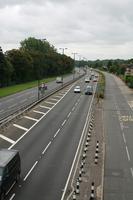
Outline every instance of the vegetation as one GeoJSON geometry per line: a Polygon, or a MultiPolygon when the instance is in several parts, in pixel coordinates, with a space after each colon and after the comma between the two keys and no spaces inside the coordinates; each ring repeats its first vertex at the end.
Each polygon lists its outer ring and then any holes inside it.
{"type": "Polygon", "coordinates": [[[61,75],[72,72],[72,71],[74,67],[74,60],[68,56],[59,54],[56,50],[48,41],[34,38],[29,37],[31,38],[26,39],[23,41],[21,41],[20,45],[21,45],[19,49],[13,49],[8,51],[4,53],[3,53],[1,48],[0,50],[0,88],[4,88],[5,87],[24,83],[42,79],[47,77],[61,75]]]}

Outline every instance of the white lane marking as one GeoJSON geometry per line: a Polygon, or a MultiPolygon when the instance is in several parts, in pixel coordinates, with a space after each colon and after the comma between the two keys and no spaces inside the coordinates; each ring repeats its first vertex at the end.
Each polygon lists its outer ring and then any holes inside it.
{"type": "Polygon", "coordinates": [[[66,120],[64,120],[64,123],[63,121],[62,126],[66,123],[66,120]]]}
{"type": "Polygon", "coordinates": [[[14,104],[8,107],[9,109],[14,107],[17,106],[17,103],[14,104]]]}
{"type": "Polygon", "coordinates": [[[28,116],[25,116],[23,117],[34,121],[38,121],[39,120],[28,116]]]}
{"type": "MultiPolygon", "coordinates": [[[[81,144],[85,139],[85,135],[86,137],[85,132],[88,124],[88,120],[90,120],[90,113],[93,101],[97,86],[97,82],[95,88],[90,104],[89,109],[87,115],[85,124],[81,135],[80,140],[78,145],[77,150],[75,154],[75,156],[72,164],[71,167],[68,177],[65,187],[63,191],[63,193],[61,199],[61,200],[65,200],[64,199],[66,192],[70,179],[70,178],[72,174],[75,163],[76,163],[77,163],[75,169],[72,179],[73,179],[72,181],[73,181],[76,173],[78,164],[79,162],[80,157],[82,148],[80,150],[81,144]],[[79,160],[76,162],[77,158],[79,160]],[[79,154],[79,158],[78,156],[79,154]]],[[[67,199],[69,198],[73,191],[72,191],[68,197],[67,199]]]]}
{"type": "Polygon", "coordinates": [[[77,106],[78,102],[77,103],[76,101],[75,106],[77,106]]]}
{"type": "Polygon", "coordinates": [[[54,137],[55,138],[60,131],[60,127],[55,134],[54,137]]]}
{"type": "Polygon", "coordinates": [[[15,197],[15,193],[13,193],[9,200],[11,200],[15,197]]]}
{"type": "Polygon", "coordinates": [[[47,101],[44,102],[50,104],[54,105],[55,103],[47,101]]]}
{"type": "Polygon", "coordinates": [[[51,144],[51,141],[50,141],[43,151],[42,153],[43,155],[51,144]]]}
{"type": "Polygon", "coordinates": [[[126,150],[128,159],[130,162],[130,157],[129,152],[127,147],[126,145],[126,150]]]}
{"type": "Polygon", "coordinates": [[[18,128],[23,130],[28,131],[28,129],[24,127],[17,124],[14,124],[12,125],[18,128]]]}
{"type": "Polygon", "coordinates": [[[128,101],[128,103],[131,109],[133,110],[133,101],[128,101]]]}
{"type": "Polygon", "coordinates": [[[39,106],[39,107],[48,109],[52,109],[51,108],[46,106],[40,105],[39,106]]]}
{"type": "MultiPolygon", "coordinates": [[[[12,149],[24,136],[38,124],[46,115],[42,115],[44,116],[40,117],[40,119],[31,126],[28,131],[27,131],[19,138],[18,139],[15,143],[11,145],[8,149],[12,149]]],[[[60,101],[64,98],[71,89],[73,86],[74,85],[72,85],[66,94],[56,103],[55,104],[50,110],[48,110],[46,114],[50,112],[60,101]]]]}
{"type": "Polygon", "coordinates": [[[49,98],[51,99],[49,100],[58,101],[58,99],[53,98],[49,98]]]}
{"type": "Polygon", "coordinates": [[[59,95],[57,95],[53,97],[61,98],[63,96],[61,95],[57,96],[59,95]]]}
{"type": "Polygon", "coordinates": [[[38,161],[37,160],[27,174],[23,180],[23,181],[27,181],[26,180],[35,167],[37,165],[38,161]]]}
{"type": "Polygon", "coordinates": [[[1,138],[7,141],[12,144],[14,144],[16,142],[11,139],[1,134],[0,133],[0,138],[1,138]]]}
{"type": "Polygon", "coordinates": [[[75,105],[72,109],[73,112],[75,109],[75,105]]]}
{"type": "Polygon", "coordinates": [[[6,196],[8,194],[15,184],[16,183],[15,180],[9,189],[6,193],[6,196]]]}
{"type": "Polygon", "coordinates": [[[126,144],[126,140],[124,132],[122,134],[125,145],[126,144]]]}
{"type": "Polygon", "coordinates": [[[66,116],[69,118],[71,114],[71,112],[66,116]]]}
{"type": "Polygon", "coordinates": [[[34,110],[32,111],[36,113],[43,114],[44,116],[45,113],[40,111],[34,110]]]}
{"type": "Polygon", "coordinates": [[[132,176],[133,178],[133,168],[130,168],[132,176]]]}

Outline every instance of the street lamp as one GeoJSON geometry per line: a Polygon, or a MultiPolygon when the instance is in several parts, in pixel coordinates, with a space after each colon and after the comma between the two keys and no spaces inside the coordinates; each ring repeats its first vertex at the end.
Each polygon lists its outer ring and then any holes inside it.
{"type": "Polygon", "coordinates": [[[62,51],[63,56],[66,49],[67,51],[67,48],[60,48],[58,49],[62,50],[62,51]]]}
{"type": "Polygon", "coordinates": [[[74,79],[75,67],[75,60],[76,54],[79,54],[75,52],[71,53],[74,55],[74,63],[73,76],[73,81],[74,79]]]}
{"type": "MultiPolygon", "coordinates": [[[[58,48],[62,50],[62,54],[63,56],[66,49],[67,51],[67,48],[58,48]]],[[[62,87],[63,85],[63,71],[62,73],[62,87]]]]}

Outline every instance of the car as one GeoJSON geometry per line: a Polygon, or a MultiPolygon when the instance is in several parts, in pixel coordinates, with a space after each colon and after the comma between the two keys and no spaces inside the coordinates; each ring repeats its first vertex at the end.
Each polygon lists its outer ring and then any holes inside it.
{"type": "Polygon", "coordinates": [[[81,91],[80,86],[76,86],[74,89],[74,93],[80,93],[81,91]]]}
{"type": "Polygon", "coordinates": [[[90,82],[90,78],[88,77],[86,78],[85,79],[85,83],[89,83],[90,82]]]}
{"type": "Polygon", "coordinates": [[[63,83],[63,77],[57,77],[56,79],[56,83],[63,83]]]}
{"type": "Polygon", "coordinates": [[[95,78],[94,77],[93,82],[97,82],[97,79],[95,78]]]}
{"type": "Polygon", "coordinates": [[[92,95],[93,93],[93,87],[89,85],[89,86],[86,87],[85,91],[85,95],[92,95]]]}
{"type": "Polygon", "coordinates": [[[17,150],[9,149],[11,150],[5,149],[0,149],[0,199],[3,200],[5,196],[14,184],[16,181],[17,183],[20,177],[21,169],[21,167],[20,156],[18,151],[17,150]]]}

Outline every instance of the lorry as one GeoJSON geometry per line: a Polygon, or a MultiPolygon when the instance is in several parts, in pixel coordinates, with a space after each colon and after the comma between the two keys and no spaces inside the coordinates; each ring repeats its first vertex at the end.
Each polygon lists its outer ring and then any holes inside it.
{"type": "Polygon", "coordinates": [[[12,150],[4,149],[0,149],[0,200],[4,200],[5,197],[10,190],[17,181],[18,183],[18,181],[20,177],[21,169],[20,156],[18,151],[16,150],[10,149],[12,150]]]}

